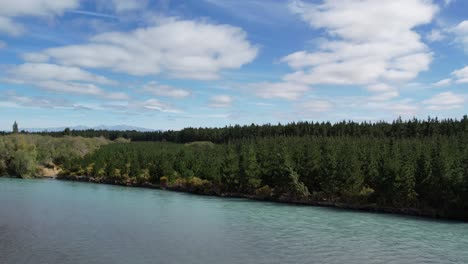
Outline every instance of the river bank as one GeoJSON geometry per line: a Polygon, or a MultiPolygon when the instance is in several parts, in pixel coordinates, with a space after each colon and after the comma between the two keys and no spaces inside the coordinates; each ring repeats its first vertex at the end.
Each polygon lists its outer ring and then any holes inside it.
{"type": "Polygon", "coordinates": [[[70,181],[86,182],[98,184],[104,184],[138,188],[158,189],[167,191],[188,193],[197,195],[221,197],[224,198],[242,198],[259,201],[263,201],[286,204],[305,206],[310,206],[334,208],[339,209],[356,211],[376,213],[393,214],[420,217],[426,218],[447,220],[468,221],[468,216],[461,214],[444,215],[434,209],[428,208],[424,209],[416,208],[407,208],[385,207],[374,204],[354,204],[338,202],[324,201],[319,201],[308,198],[299,200],[286,197],[276,197],[272,196],[268,197],[257,195],[238,193],[230,193],[222,192],[218,189],[212,188],[208,192],[198,188],[188,187],[179,185],[163,186],[147,182],[141,184],[129,182],[121,183],[106,181],[101,181],[95,178],[83,176],[62,176],[55,179],[59,180],[70,181]]]}
{"type": "Polygon", "coordinates": [[[149,263],[157,262],[162,264],[185,263],[223,263],[227,264],[250,263],[330,263],[364,264],[379,263],[440,263],[465,264],[468,257],[468,223],[434,220],[424,218],[399,216],[392,214],[374,214],[309,206],[295,206],[241,199],[224,199],[148,189],[115,187],[111,185],[52,180],[2,179],[0,181],[0,200],[4,201],[0,207],[0,249],[0,263],[39,263],[62,264],[97,263],[108,264],[149,263]]]}

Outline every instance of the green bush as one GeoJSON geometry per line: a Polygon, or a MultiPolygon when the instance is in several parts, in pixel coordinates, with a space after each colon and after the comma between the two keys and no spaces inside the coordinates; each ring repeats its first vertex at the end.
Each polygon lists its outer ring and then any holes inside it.
{"type": "Polygon", "coordinates": [[[163,187],[167,187],[168,185],[168,177],[164,176],[160,178],[160,185],[163,187]]]}
{"type": "Polygon", "coordinates": [[[30,178],[35,176],[37,167],[36,164],[36,153],[34,152],[28,152],[25,150],[19,150],[14,154],[13,161],[13,167],[18,176],[22,178],[30,178]]]}
{"type": "Polygon", "coordinates": [[[266,185],[262,187],[257,189],[255,192],[255,195],[261,198],[266,199],[271,197],[272,195],[272,189],[267,185],[266,185]]]}

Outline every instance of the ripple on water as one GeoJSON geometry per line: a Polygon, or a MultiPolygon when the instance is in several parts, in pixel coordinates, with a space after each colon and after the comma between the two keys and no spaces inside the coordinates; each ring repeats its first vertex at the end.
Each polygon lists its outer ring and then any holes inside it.
{"type": "Polygon", "coordinates": [[[90,184],[53,181],[31,181],[8,179],[0,179],[0,263],[61,263],[239,263],[438,263],[468,263],[468,225],[463,223],[436,221],[390,215],[364,213],[324,208],[297,206],[251,201],[243,199],[224,199],[161,191],[90,184]]]}

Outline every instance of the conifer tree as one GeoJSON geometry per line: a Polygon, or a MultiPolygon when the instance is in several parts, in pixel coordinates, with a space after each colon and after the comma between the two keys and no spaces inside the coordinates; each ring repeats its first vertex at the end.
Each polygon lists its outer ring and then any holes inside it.
{"type": "Polygon", "coordinates": [[[13,125],[12,132],[15,134],[19,133],[19,130],[17,122],[15,121],[13,125]]]}
{"type": "Polygon", "coordinates": [[[247,192],[251,192],[260,186],[261,180],[259,177],[259,170],[256,155],[252,145],[242,148],[240,158],[239,184],[241,190],[247,192]]]}
{"type": "Polygon", "coordinates": [[[228,145],[225,152],[222,164],[220,170],[221,178],[221,182],[226,190],[231,191],[238,191],[239,187],[239,177],[238,179],[239,171],[239,163],[238,158],[232,146],[228,145]]]}

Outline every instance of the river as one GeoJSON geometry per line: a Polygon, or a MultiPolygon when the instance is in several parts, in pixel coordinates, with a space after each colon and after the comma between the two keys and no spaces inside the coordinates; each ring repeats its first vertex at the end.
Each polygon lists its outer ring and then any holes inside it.
{"type": "Polygon", "coordinates": [[[0,178],[0,264],[45,263],[49,264],[86,263],[175,263],[179,264],[192,263],[266,263],[464,263],[468,263],[468,223],[430,220],[420,218],[348,211],[338,209],[288,205],[237,199],[208,197],[165,191],[53,180],[27,180],[0,178]]]}

